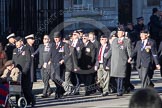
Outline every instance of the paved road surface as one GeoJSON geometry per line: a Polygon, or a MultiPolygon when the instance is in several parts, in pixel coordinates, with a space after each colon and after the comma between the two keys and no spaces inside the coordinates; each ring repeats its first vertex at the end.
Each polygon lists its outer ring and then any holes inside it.
{"type": "MultiPolygon", "coordinates": [[[[103,97],[99,94],[97,93],[93,95],[89,96],[83,96],[83,93],[80,94],[82,95],[76,96],[68,96],[68,97],[57,100],[54,99],[54,93],[52,94],[50,98],[45,98],[45,99],[40,97],[42,91],[43,85],[41,81],[39,81],[34,84],[34,93],[36,93],[36,97],[37,101],[36,106],[38,108],[128,108],[129,101],[131,96],[134,93],[132,92],[129,94],[123,94],[125,95],[121,97],[117,97],[116,94],[110,94],[110,96],[103,97]]],[[[162,98],[162,80],[159,72],[157,71],[156,70],[154,76],[153,81],[155,84],[155,88],[159,93],[161,96],[162,98]]],[[[141,85],[140,86],[140,81],[138,77],[138,73],[135,71],[133,72],[132,73],[131,81],[135,86],[135,91],[139,89],[141,85]]],[[[53,88],[54,86],[55,85],[51,82],[50,82],[53,88]]]]}

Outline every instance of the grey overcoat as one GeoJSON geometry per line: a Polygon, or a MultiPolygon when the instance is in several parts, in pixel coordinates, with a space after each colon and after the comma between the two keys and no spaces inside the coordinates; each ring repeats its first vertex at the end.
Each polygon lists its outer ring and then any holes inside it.
{"type": "Polygon", "coordinates": [[[104,57],[109,59],[111,56],[111,71],[110,76],[115,77],[123,77],[123,79],[126,75],[127,62],[129,57],[130,57],[131,53],[131,44],[129,39],[128,38],[124,38],[122,42],[122,43],[119,44],[118,42],[118,38],[114,39],[111,45],[111,47],[107,54],[104,55],[104,57]]]}

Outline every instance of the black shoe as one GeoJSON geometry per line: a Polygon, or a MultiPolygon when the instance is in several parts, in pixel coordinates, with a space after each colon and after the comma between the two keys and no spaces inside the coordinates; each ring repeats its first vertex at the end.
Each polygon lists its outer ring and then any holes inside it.
{"type": "Polygon", "coordinates": [[[154,86],[153,82],[150,82],[149,86],[147,87],[154,88],[154,86]]]}
{"type": "Polygon", "coordinates": [[[97,89],[101,94],[103,91],[103,89],[98,87],[97,89]]]}
{"type": "Polygon", "coordinates": [[[124,94],[121,93],[117,94],[117,96],[124,96],[122,95],[124,94]]]}
{"type": "Polygon", "coordinates": [[[46,94],[44,94],[40,97],[44,98],[48,98],[50,96],[46,94]]]}
{"type": "Polygon", "coordinates": [[[34,107],[36,103],[36,100],[34,96],[31,103],[32,108],[33,107],[34,107]]]}
{"type": "Polygon", "coordinates": [[[61,94],[55,94],[54,100],[55,99],[59,99],[63,97],[63,95],[61,94]]]}
{"type": "Polygon", "coordinates": [[[124,91],[125,94],[129,94],[130,92],[130,90],[128,89],[124,91]]]}
{"type": "Polygon", "coordinates": [[[97,89],[93,90],[89,93],[91,94],[95,94],[97,90],[95,90],[97,89]]]}
{"type": "Polygon", "coordinates": [[[85,96],[89,96],[90,94],[90,92],[86,92],[85,95],[85,96]]]}
{"type": "Polygon", "coordinates": [[[108,96],[110,94],[107,92],[103,93],[102,92],[102,96],[108,96]]]}
{"type": "Polygon", "coordinates": [[[54,100],[55,99],[59,99],[59,94],[55,94],[54,100]]]}
{"type": "Polygon", "coordinates": [[[116,90],[112,90],[111,94],[112,93],[117,93],[117,91],[116,90]]]}
{"type": "Polygon", "coordinates": [[[132,92],[135,88],[131,83],[130,88],[130,89],[132,92]]]}
{"type": "Polygon", "coordinates": [[[131,89],[130,87],[124,90],[125,95],[126,94],[130,93],[131,89]]]}
{"type": "Polygon", "coordinates": [[[54,92],[52,91],[51,91],[47,93],[48,96],[52,96],[50,95],[54,92]]]}

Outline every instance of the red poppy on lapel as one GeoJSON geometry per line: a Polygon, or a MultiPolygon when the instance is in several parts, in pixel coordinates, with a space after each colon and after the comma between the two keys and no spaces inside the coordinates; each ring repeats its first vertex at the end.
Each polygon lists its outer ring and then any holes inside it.
{"type": "Polygon", "coordinates": [[[122,45],[124,43],[122,39],[121,41],[118,41],[118,44],[122,45]]]}

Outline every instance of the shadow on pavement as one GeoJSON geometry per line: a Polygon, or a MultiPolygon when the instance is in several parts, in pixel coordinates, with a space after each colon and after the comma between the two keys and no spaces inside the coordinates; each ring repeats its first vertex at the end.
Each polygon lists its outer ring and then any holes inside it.
{"type": "Polygon", "coordinates": [[[97,96],[93,97],[95,96],[91,97],[83,97],[82,95],[82,98],[78,97],[69,98],[54,100],[56,99],[47,99],[43,101],[45,102],[41,101],[41,102],[36,104],[36,107],[40,107],[38,108],[45,107],[55,106],[62,105],[66,105],[79,103],[92,102],[103,101],[115,99],[119,99],[117,98],[112,98],[108,96],[106,97],[97,96]]]}

